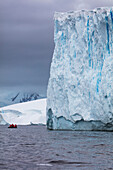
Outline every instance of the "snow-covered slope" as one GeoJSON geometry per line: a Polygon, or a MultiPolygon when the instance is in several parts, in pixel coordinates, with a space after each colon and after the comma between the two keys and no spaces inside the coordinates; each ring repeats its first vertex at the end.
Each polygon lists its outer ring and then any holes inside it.
{"type": "Polygon", "coordinates": [[[5,124],[5,122],[9,123],[10,124],[15,123],[13,124],[22,125],[26,125],[31,123],[36,124],[43,123],[41,124],[46,124],[46,99],[41,99],[37,100],[23,103],[16,104],[0,108],[0,124],[5,124]]]}
{"type": "Polygon", "coordinates": [[[47,93],[47,127],[50,129],[61,129],[84,130],[113,130],[113,7],[109,8],[98,8],[94,10],[90,11],[85,11],[85,10],[73,12],[61,13],[55,13],[55,27],[54,36],[55,46],[54,53],[51,66],[49,83],[47,93]]]}

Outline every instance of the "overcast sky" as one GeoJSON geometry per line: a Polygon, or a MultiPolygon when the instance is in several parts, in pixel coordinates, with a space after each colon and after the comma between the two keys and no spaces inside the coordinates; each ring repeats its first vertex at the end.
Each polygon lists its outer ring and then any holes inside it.
{"type": "Polygon", "coordinates": [[[55,11],[63,12],[72,10],[87,9],[93,9],[97,7],[106,6],[113,6],[113,0],[0,0],[0,88],[5,87],[7,88],[11,86],[13,87],[20,86],[30,87],[32,89],[34,86],[38,88],[40,86],[46,88],[48,82],[50,65],[54,48],[53,33],[54,29],[54,25],[53,16],[55,11]]]}

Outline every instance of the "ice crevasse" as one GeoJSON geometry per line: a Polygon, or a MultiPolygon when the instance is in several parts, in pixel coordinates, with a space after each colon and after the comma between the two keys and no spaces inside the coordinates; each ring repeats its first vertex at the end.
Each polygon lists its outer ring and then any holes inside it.
{"type": "Polygon", "coordinates": [[[47,92],[47,128],[49,129],[64,130],[62,129],[75,130],[113,130],[113,7],[109,8],[98,8],[91,11],[84,10],[71,12],[59,13],[55,12],[54,17],[55,26],[54,33],[54,37],[55,47],[51,65],[49,82],[47,92]]]}

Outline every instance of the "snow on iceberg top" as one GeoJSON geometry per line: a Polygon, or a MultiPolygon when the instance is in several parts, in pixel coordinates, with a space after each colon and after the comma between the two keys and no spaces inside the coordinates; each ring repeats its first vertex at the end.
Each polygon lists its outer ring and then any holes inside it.
{"type": "Polygon", "coordinates": [[[103,19],[105,15],[106,17],[106,15],[109,16],[111,10],[112,12],[113,8],[113,7],[98,7],[100,8],[96,8],[93,10],[80,10],[76,11],[62,12],[55,12],[54,17],[54,19],[59,21],[63,21],[67,19],[74,18],[76,18],[82,15],[91,16],[96,14],[99,15],[101,14],[101,18],[103,15],[103,19]]]}

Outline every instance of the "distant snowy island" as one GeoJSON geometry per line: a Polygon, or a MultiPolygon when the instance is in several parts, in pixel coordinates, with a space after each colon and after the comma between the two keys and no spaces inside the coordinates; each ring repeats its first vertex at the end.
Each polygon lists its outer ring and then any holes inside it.
{"type": "Polygon", "coordinates": [[[4,125],[7,124],[13,124],[22,125],[39,124],[44,124],[45,126],[46,122],[46,99],[40,99],[38,100],[27,102],[15,104],[8,106],[0,108],[0,124],[4,125]]]}
{"type": "Polygon", "coordinates": [[[48,129],[83,130],[113,130],[113,7],[109,8],[99,8],[89,11],[85,10],[69,12],[61,13],[55,13],[54,18],[55,28],[54,33],[54,37],[55,47],[52,61],[51,66],[50,75],[47,93],[47,125],[48,129]]]}

